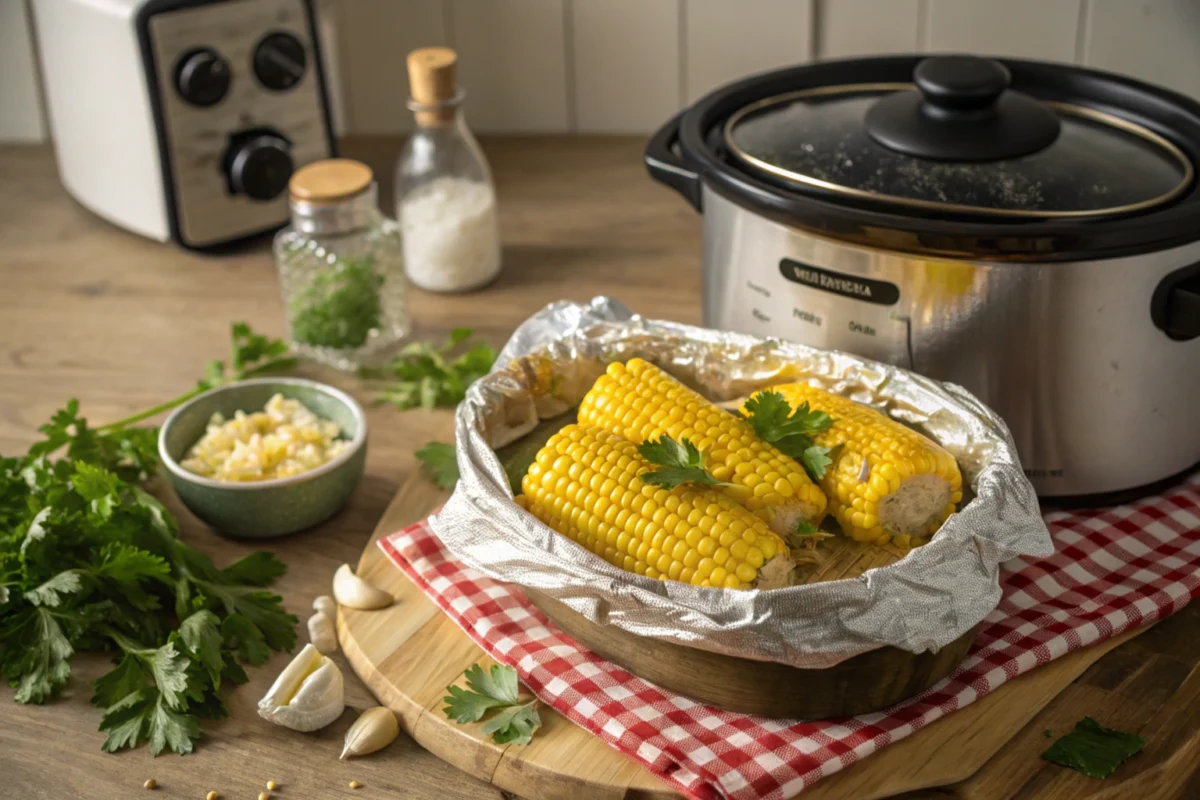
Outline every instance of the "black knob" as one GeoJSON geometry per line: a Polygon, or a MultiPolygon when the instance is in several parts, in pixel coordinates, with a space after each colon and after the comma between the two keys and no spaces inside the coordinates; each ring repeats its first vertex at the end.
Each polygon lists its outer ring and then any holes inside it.
{"type": "Polygon", "coordinates": [[[1011,83],[1011,76],[1007,68],[994,60],[968,56],[947,56],[926,59],[919,63],[914,72],[914,81],[927,104],[925,110],[942,109],[984,109],[992,106],[1011,83]]]}
{"type": "Polygon", "coordinates": [[[270,200],[281,194],[286,188],[295,166],[289,152],[290,144],[281,137],[269,134],[258,134],[245,139],[236,144],[226,159],[230,189],[236,194],[244,194],[253,199],[263,201],[270,200]]]}
{"type": "Polygon", "coordinates": [[[895,92],[875,102],[865,115],[864,123],[869,135],[887,148],[916,157],[955,162],[980,162],[1015,158],[1043,150],[1056,140],[1061,127],[1057,116],[1049,107],[1026,95],[1008,88],[1011,78],[1009,70],[998,61],[971,56],[939,56],[922,60],[913,72],[917,90],[895,92]]]}
{"type": "Polygon", "coordinates": [[[303,44],[293,35],[286,33],[271,33],[266,36],[256,45],[253,56],[253,68],[256,76],[263,86],[274,91],[286,91],[295,86],[304,75],[307,64],[307,57],[303,44]]]}
{"type": "Polygon", "coordinates": [[[177,62],[175,72],[175,82],[176,88],[182,98],[193,105],[205,107],[214,105],[224,98],[230,86],[232,76],[229,64],[219,53],[209,48],[197,48],[184,53],[177,62]]]}

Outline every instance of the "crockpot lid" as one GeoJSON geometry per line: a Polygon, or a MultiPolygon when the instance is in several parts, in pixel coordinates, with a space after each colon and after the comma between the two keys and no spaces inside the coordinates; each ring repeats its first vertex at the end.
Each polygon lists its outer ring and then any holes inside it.
{"type": "Polygon", "coordinates": [[[968,56],[941,56],[921,61],[914,72],[915,84],[863,83],[818,87],[777,95],[749,104],[729,117],[723,130],[727,149],[745,168],[792,188],[910,209],[995,217],[1052,218],[1113,216],[1157,207],[1181,195],[1191,183],[1194,168],[1188,157],[1167,139],[1131,121],[1081,105],[1040,101],[1009,88],[1009,71],[996,61],[968,56]]]}

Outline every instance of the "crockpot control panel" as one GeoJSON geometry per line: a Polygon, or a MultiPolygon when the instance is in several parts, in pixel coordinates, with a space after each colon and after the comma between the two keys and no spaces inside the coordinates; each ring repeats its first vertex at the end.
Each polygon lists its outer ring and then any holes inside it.
{"type": "Polygon", "coordinates": [[[733,314],[742,317],[739,329],[758,334],[772,335],[814,346],[843,350],[899,366],[911,367],[910,322],[899,307],[900,288],[892,282],[832,270],[785,257],[778,261],[776,275],[767,281],[747,276],[742,287],[731,287],[740,298],[741,311],[733,314]]]}

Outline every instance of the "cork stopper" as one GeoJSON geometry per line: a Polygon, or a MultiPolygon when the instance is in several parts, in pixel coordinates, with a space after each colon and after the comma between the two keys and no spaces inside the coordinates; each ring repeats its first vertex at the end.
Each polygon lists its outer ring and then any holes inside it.
{"type": "MultiPolygon", "coordinates": [[[[407,62],[411,98],[417,104],[423,106],[437,106],[453,99],[457,92],[456,76],[457,56],[455,50],[444,47],[431,47],[414,50],[408,55],[407,62]]],[[[415,111],[417,124],[432,126],[444,125],[453,121],[455,114],[454,107],[415,111]]]]}
{"type": "Polygon", "coordinates": [[[360,194],[371,186],[373,178],[372,170],[364,164],[350,159],[336,158],[314,162],[300,168],[292,176],[289,182],[289,190],[292,198],[312,204],[334,203],[360,194]]]}

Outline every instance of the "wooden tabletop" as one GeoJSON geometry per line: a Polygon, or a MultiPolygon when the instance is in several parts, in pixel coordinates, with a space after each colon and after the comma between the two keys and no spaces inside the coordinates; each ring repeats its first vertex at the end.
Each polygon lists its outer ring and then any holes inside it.
{"type": "MultiPolygon", "coordinates": [[[[58,182],[48,147],[0,147],[0,453],[18,453],[36,438],[36,428],[71,397],[79,398],[86,417],[99,424],[151,406],[194,386],[207,360],[225,356],[230,321],[245,320],[261,331],[282,335],[283,321],[276,276],[267,240],[222,256],[201,256],[117,230],[73,202],[58,182]]],[[[413,290],[410,299],[418,336],[438,336],[454,327],[467,325],[498,346],[518,322],[550,301],[610,294],[649,316],[699,322],[699,220],[687,204],[644,176],[640,139],[578,138],[491,139],[484,144],[498,181],[505,268],[498,282],[476,294],[442,297],[413,290]]],[[[500,792],[441,762],[404,737],[381,754],[342,763],[336,757],[351,714],[317,734],[297,734],[257,718],[254,707],[287,659],[279,655],[229,696],[230,718],[204,727],[205,735],[194,755],[151,758],[145,748],[112,756],[100,752],[99,710],[89,704],[90,682],[109,667],[104,657],[82,656],[72,661],[74,676],[65,697],[44,707],[16,705],[9,688],[0,688],[0,794],[25,800],[127,798],[148,778],[155,778],[167,797],[198,798],[215,789],[225,798],[253,798],[269,779],[280,782],[279,798],[500,798],[500,792]],[[351,779],[365,784],[357,793],[346,787],[351,779]]],[[[1169,760],[1148,751],[1129,767],[1145,773],[1146,788],[1171,785],[1171,797],[1200,797],[1200,735],[1193,721],[1200,710],[1200,612],[1195,605],[1103,657],[1026,727],[1030,738],[1110,709],[1109,722],[1173,737],[1169,760]],[[1140,713],[1151,697],[1155,708],[1172,697],[1170,718],[1140,713]]],[[[322,527],[267,545],[290,566],[276,588],[291,611],[306,616],[313,596],[326,592],[336,566],[356,560],[387,503],[414,465],[412,452],[430,438],[450,438],[450,413],[368,409],[371,439],[365,478],[345,510],[322,527]]],[[[1002,751],[966,784],[935,796],[1032,797],[1053,787],[1054,797],[1086,797],[1103,785],[1029,757],[1010,758],[1002,751]]],[[[154,488],[183,522],[182,536],[223,564],[258,548],[221,538],[187,514],[164,486],[154,488]]],[[[401,142],[391,139],[346,141],[344,154],[367,161],[383,180],[381,197],[390,198],[389,176],[401,142]]],[[[354,377],[307,365],[300,373],[333,383],[369,402],[354,377]]],[[[347,668],[347,704],[360,709],[374,703],[347,668]]]]}

